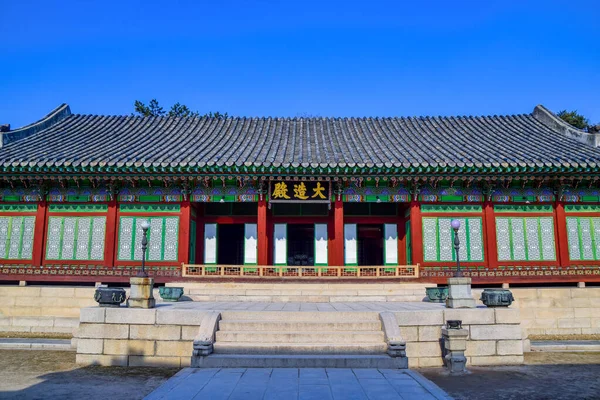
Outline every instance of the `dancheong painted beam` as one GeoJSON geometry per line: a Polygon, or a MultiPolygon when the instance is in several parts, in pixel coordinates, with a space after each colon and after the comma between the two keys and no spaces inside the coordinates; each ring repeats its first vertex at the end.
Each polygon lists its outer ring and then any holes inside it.
{"type": "Polygon", "coordinates": [[[443,282],[455,272],[456,257],[451,219],[461,221],[459,258],[465,275],[473,277],[474,283],[600,281],[600,205],[598,136],[570,127],[540,105],[531,114],[470,117],[366,118],[157,118],[75,115],[64,104],[38,122],[2,134],[0,153],[0,280],[125,282],[140,269],[142,221],[149,221],[148,271],[159,282],[187,279],[404,279],[443,282]]]}

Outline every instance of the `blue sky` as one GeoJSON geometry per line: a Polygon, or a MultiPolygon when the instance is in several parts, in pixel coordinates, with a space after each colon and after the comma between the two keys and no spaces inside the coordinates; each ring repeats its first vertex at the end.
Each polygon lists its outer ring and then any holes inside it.
{"type": "Polygon", "coordinates": [[[464,115],[530,113],[536,104],[543,104],[552,110],[575,109],[600,124],[600,2],[596,1],[351,1],[269,1],[263,0],[163,1],[56,1],[0,0],[0,123],[11,123],[14,128],[35,121],[65,101],[76,114],[130,114],[136,99],[147,101],[155,97],[166,107],[178,101],[199,112],[219,111],[242,116],[363,116],[464,115]]]}

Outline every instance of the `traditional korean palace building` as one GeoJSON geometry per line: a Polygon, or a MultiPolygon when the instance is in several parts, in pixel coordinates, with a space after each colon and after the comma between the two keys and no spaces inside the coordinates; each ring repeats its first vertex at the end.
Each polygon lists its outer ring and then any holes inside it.
{"type": "Polygon", "coordinates": [[[17,130],[3,129],[0,153],[0,280],[126,282],[141,267],[141,221],[149,220],[147,268],[157,282],[210,279],[354,279],[358,278],[413,279],[442,283],[453,273],[456,264],[450,220],[460,219],[461,266],[474,283],[600,281],[600,151],[597,136],[570,127],[540,105],[531,114],[478,117],[343,118],[188,118],[76,115],[64,104],[39,121],[17,130]]]}

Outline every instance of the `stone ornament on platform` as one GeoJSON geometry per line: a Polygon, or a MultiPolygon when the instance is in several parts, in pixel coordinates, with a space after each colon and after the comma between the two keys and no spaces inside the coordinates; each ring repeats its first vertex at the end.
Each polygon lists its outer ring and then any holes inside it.
{"type": "Polygon", "coordinates": [[[446,300],[448,296],[448,287],[427,287],[426,290],[426,294],[429,301],[429,302],[440,303],[445,303],[446,300]]]}
{"type": "Polygon", "coordinates": [[[446,308],[475,308],[476,304],[471,292],[471,277],[455,277],[448,279],[448,297],[446,300],[446,308]]]}
{"type": "Polygon", "coordinates": [[[164,301],[176,302],[182,297],[184,292],[184,288],[182,287],[173,287],[161,286],[163,287],[159,287],[159,293],[161,297],[164,301]]]}
{"type": "Polygon", "coordinates": [[[98,287],[94,294],[94,298],[96,302],[98,302],[100,307],[120,307],[121,303],[125,302],[126,296],[126,291],[122,288],[118,288],[98,287]]]}
{"type": "Polygon", "coordinates": [[[153,289],[154,279],[147,277],[132,277],[130,280],[131,289],[130,290],[130,296],[127,302],[127,306],[131,308],[155,308],[155,300],[153,296],[153,289]]]}
{"type": "Polygon", "coordinates": [[[484,289],[481,295],[480,300],[488,307],[507,307],[511,305],[514,300],[514,298],[511,291],[507,289],[484,289]]]}
{"type": "Polygon", "coordinates": [[[445,328],[442,328],[442,336],[444,347],[444,364],[448,369],[450,373],[462,373],[466,372],[466,358],[464,354],[466,350],[466,345],[468,333],[467,329],[462,328],[462,321],[458,320],[448,320],[445,328]]]}

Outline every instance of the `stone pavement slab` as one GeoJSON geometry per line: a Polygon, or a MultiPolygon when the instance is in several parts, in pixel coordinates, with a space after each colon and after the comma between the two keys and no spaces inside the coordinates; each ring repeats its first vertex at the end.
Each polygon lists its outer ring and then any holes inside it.
{"type": "Polygon", "coordinates": [[[170,399],[253,400],[328,400],[419,400],[450,399],[447,393],[415,371],[408,370],[344,369],[307,368],[303,369],[289,368],[275,368],[197,369],[187,368],[182,370],[148,396],[148,400],[170,399]]]}

